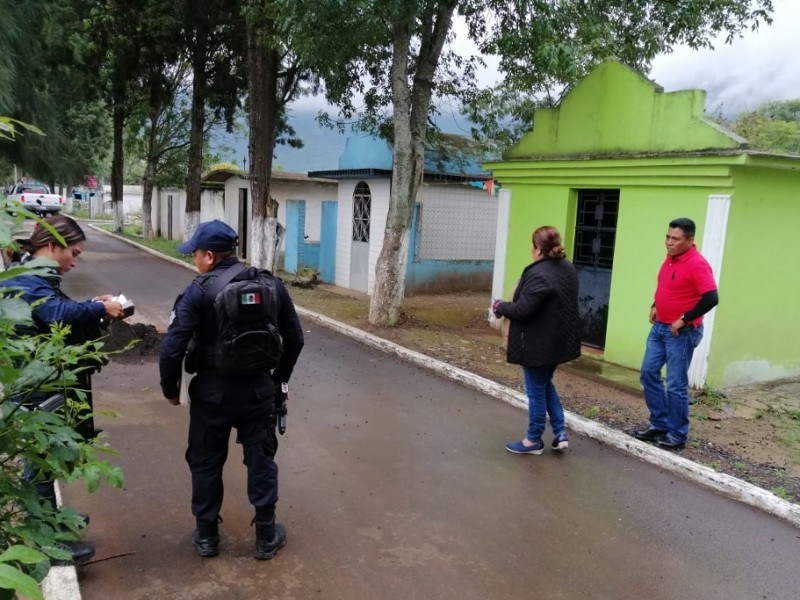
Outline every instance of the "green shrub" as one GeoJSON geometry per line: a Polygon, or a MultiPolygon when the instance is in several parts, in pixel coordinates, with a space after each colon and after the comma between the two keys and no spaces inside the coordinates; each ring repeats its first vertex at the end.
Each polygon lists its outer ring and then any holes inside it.
{"type": "MultiPolygon", "coordinates": [[[[6,280],[22,273],[36,272],[35,268],[17,267],[0,273],[0,411],[0,545],[0,598],[20,594],[31,599],[42,599],[38,584],[48,572],[51,558],[69,558],[69,554],[59,547],[60,542],[78,539],[82,522],[75,511],[68,509],[55,510],[40,498],[33,484],[21,478],[23,464],[32,465],[60,480],[85,482],[90,492],[96,490],[103,479],[117,488],[122,484],[122,472],[100,457],[115,452],[98,439],[87,442],[73,429],[85,394],[77,390],[77,375],[89,361],[105,359],[101,343],[70,345],[66,343],[69,326],[54,325],[50,333],[20,336],[15,328],[22,324],[32,324],[31,308],[6,287],[6,280]],[[23,408],[24,400],[35,392],[64,393],[71,389],[78,400],[69,401],[62,412],[31,411],[23,408]]],[[[0,203],[0,244],[4,248],[12,245],[11,233],[20,230],[24,215],[11,216],[0,203]]]]}

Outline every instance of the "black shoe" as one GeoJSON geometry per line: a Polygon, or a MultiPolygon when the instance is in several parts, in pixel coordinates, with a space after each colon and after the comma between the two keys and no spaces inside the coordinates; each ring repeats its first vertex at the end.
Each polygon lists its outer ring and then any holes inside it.
{"type": "Polygon", "coordinates": [[[286,530],[284,524],[276,523],[274,517],[269,521],[254,521],[256,528],[256,549],[253,557],[259,560],[268,560],[273,558],[279,550],[286,544],[287,538],[286,530]]]}
{"type": "Polygon", "coordinates": [[[636,439],[647,442],[656,442],[668,433],[664,430],[661,430],[654,428],[648,426],[646,429],[633,431],[633,435],[636,439]]]}
{"type": "Polygon", "coordinates": [[[213,557],[219,555],[219,546],[220,540],[217,522],[210,523],[197,520],[197,527],[193,533],[192,538],[193,544],[198,555],[202,557],[213,557]]]}
{"type": "Polygon", "coordinates": [[[90,560],[95,555],[96,549],[90,544],[78,541],[61,542],[60,547],[70,553],[71,559],[61,560],[63,559],[53,559],[50,561],[52,566],[61,566],[80,565],[90,560]]]}
{"type": "Polygon", "coordinates": [[[684,441],[677,441],[673,439],[668,435],[664,435],[663,437],[656,442],[656,446],[663,449],[670,450],[680,450],[685,448],[686,442],[684,441]]]}

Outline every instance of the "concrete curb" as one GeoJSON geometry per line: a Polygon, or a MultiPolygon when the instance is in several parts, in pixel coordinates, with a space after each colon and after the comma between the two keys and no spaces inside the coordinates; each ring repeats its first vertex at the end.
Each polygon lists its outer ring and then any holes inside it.
{"type": "MultiPolygon", "coordinates": [[[[41,585],[41,590],[43,595],[46,600],[81,600],[81,595],[75,566],[58,566],[56,567],[51,567],[41,585]]],[[[63,501],[58,482],[54,482],[57,506],[62,506],[63,501]]]]}
{"type": "Polygon", "coordinates": [[[112,232],[106,230],[100,227],[95,222],[91,222],[87,224],[94,230],[138,248],[152,255],[177,265],[182,266],[190,270],[195,271],[195,267],[194,266],[179,259],[172,257],[166,255],[141,244],[112,232]]]}

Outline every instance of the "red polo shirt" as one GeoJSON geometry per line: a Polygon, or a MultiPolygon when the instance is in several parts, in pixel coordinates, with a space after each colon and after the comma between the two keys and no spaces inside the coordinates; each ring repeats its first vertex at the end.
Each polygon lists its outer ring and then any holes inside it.
{"type": "MultiPolygon", "coordinates": [[[[675,257],[667,256],[658,274],[655,301],[657,320],[663,323],[671,324],[696,305],[703,294],[717,289],[712,270],[705,258],[698,251],[693,245],[687,252],[675,257]]],[[[696,326],[702,323],[702,316],[691,322],[696,326]]]]}

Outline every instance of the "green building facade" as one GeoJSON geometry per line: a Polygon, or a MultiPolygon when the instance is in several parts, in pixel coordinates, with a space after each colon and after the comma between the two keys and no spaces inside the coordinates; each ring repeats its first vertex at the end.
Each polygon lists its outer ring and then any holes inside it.
{"type": "Polygon", "coordinates": [[[615,61],[607,60],[569,93],[558,108],[536,111],[535,128],[497,162],[488,165],[502,186],[493,295],[509,299],[523,267],[531,261],[531,232],[540,225],[553,225],[562,232],[567,253],[578,269],[581,283],[580,297],[586,347],[596,347],[608,362],[638,369],[643,356],[657,272],[666,254],[664,240],[669,221],[687,216],[697,223],[696,245],[712,265],[719,287],[720,305],[706,317],[704,339],[696,352],[689,377],[693,386],[724,387],[800,375],[800,271],[792,264],[800,254],[800,157],[771,155],[750,150],[745,140],[704,118],[705,91],[691,90],[666,93],[656,84],[615,61]]]}

